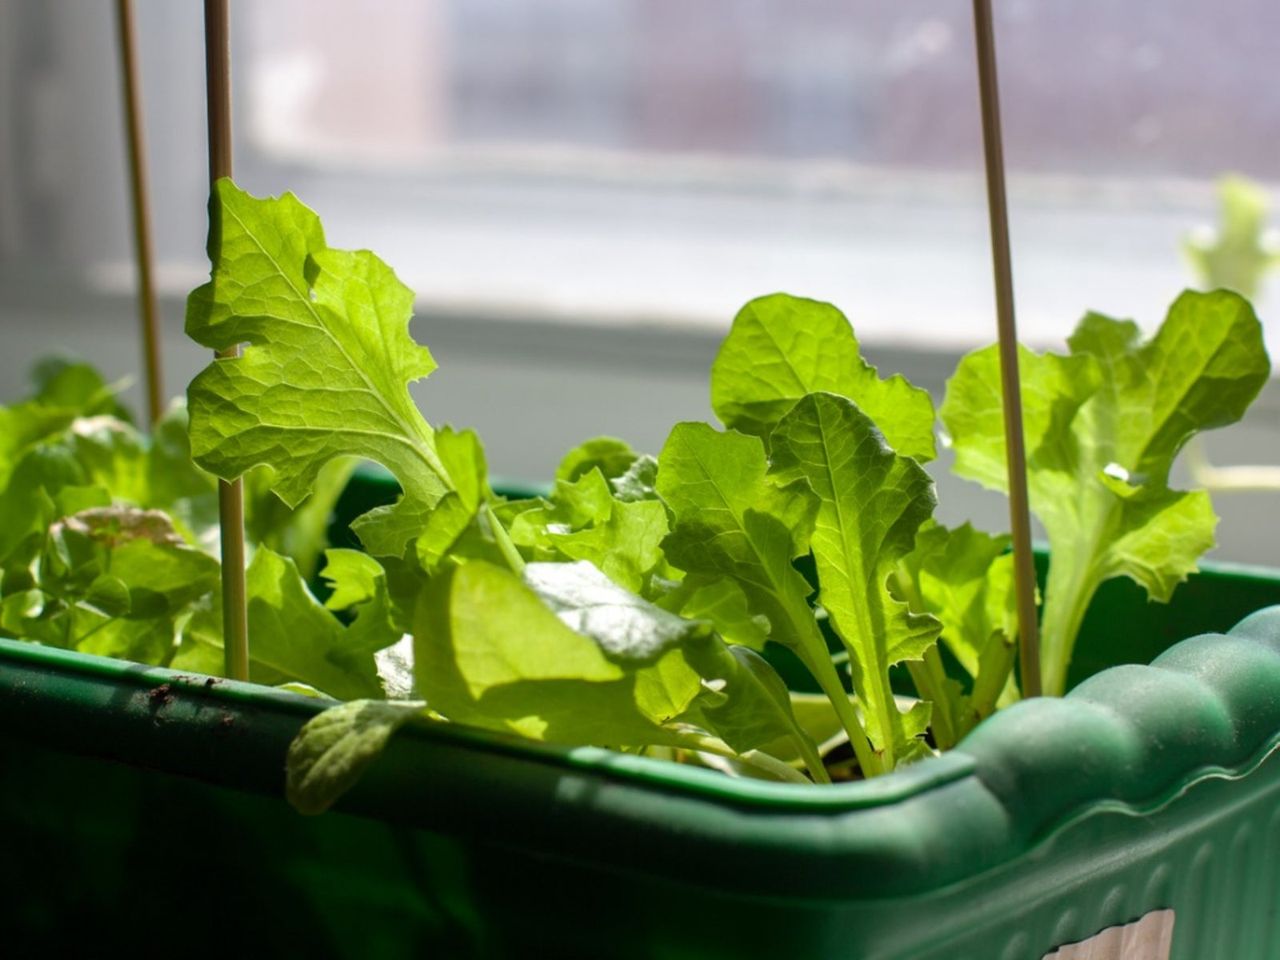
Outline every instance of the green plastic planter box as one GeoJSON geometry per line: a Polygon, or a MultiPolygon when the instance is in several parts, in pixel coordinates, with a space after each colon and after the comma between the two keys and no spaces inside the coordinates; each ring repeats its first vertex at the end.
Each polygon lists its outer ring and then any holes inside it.
{"type": "Polygon", "coordinates": [[[336,812],[312,819],[296,815],[283,800],[283,753],[294,734],[323,705],[289,693],[0,640],[1,902],[5,955],[196,955],[391,957],[791,958],[1029,960],[1163,908],[1175,912],[1171,956],[1180,960],[1280,959],[1280,606],[1280,573],[1208,565],[1166,606],[1147,604],[1127,581],[1107,584],[1086,621],[1076,665],[1081,682],[1066,699],[1027,701],[988,720],[953,752],[874,781],[819,788],[735,780],[707,771],[590,749],[560,750],[444,726],[406,731],[336,812]]]}

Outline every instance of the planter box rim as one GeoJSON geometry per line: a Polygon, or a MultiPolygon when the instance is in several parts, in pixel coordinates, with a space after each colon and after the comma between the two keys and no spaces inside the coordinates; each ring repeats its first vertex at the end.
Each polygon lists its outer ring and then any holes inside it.
{"type": "MultiPolygon", "coordinates": [[[[955,750],[881,778],[824,788],[732,779],[715,772],[592,748],[561,748],[444,724],[420,724],[400,735],[338,809],[397,823],[464,835],[561,859],[585,858],[613,869],[679,878],[692,856],[708,866],[700,881],[756,896],[828,899],[918,893],[967,880],[1030,851],[1073,824],[1094,815],[1151,816],[1206,780],[1245,778],[1280,748],[1280,610],[1279,605],[1253,614],[1229,632],[1184,639],[1147,666],[1123,665],[1101,672],[1061,699],[1026,700],[986,721],[955,750]],[[786,851],[778,870],[743,870],[744,856],[786,851]]],[[[252,685],[0,639],[0,717],[23,736],[65,751],[103,757],[238,789],[282,797],[284,751],[302,724],[332,702],[252,685]]]]}

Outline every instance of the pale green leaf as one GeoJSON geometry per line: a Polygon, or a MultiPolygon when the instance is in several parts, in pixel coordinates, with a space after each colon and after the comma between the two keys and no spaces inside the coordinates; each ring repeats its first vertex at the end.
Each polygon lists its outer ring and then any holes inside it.
{"type": "Polygon", "coordinates": [[[664,560],[661,543],[669,531],[666,512],[662,504],[655,500],[624,502],[620,500],[614,502],[608,519],[589,528],[568,534],[549,534],[550,543],[560,552],[571,559],[589,561],[620,586],[637,593],[643,592],[649,577],[664,560]]]}
{"type": "MultiPolygon", "coordinates": [[[[636,664],[614,661],[596,641],[573,630],[515,575],[484,562],[472,562],[445,572],[432,580],[418,609],[414,628],[416,686],[433,709],[453,720],[560,743],[629,746],[670,743],[679,739],[642,711],[636,694],[636,664]]],[[[696,677],[686,700],[691,700],[698,690],[696,677]]]]}
{"type": "Polygon", "coordinates": [[[392,734],[411,720],[424,714],[425,706],[422,702],[358,700],[333,707],[314,717],[305,724],[291,743],[286,760],[286,796],[295,809],[304,814],[321,814],[353,786],[382,752],[392,734]]]}
{"type": "MultiPolygon", "coordinates": [[[[361,634],[359,618],[348,628],[310,594],[292,561],[264,548],[258,548],[246,572],[250,650],[250,680],[270,685],[296,680],[341,699],[381,696],[369,637],[361,634]]],[[[220,601],[215,597],[191,619],[172,665],[177,669],[219,674],[223,671],[223,637],[220,601]]],[[[399,638],[399,634],[388,629],[383,635],[388,645],[399,638]]]]}
{"type": "Polygon", "coordinates": [[[257,200],[224,179],[215,185],[210,211],[211,281],[193,292],[188,303],[186,330],[197,342],[219,351],[247,342],[242,357],[217,360],[198,375],[189,388],[192,452],[198,464],[223,478],[235,477],[262,463],[274,468],[273,488],[287,504],[296,505],[309,493],[322,467],[336,456],[358,456],[379,461],[397,477],[405,493],[400,501],[363,517],[358,531],[367,548],[376,555],[399,556],[453,484],[437,454],[433,431],[419,413],[406,386],[435,369],[431,355],[408,336],[413,294],[372,253],[328,249],[318,218],[289,193],[275,199],[257,200]]]}
{"type": "Polygon", "coordinates": [[[912,551],[917,530],[930,517],[936,503],[932,481],[915,460],[894,453],[870,419],[850,400],[827,392],[805,396],[779,423],[770,440],[773,457],[772,472],[784,483],[807,482],[820,501],[811,542],[820,584],[819,601],[850,654],[855,691],[867,708],[868,733],[891,769],[903,746],[911,741],[888,684],[888,668],[906,660],[918,660],[936,640],[940,625],[932,616],[916,614],[890,593],[888,582],[898,563],[912,551]]]}
{"type": "Polygon", "coordinates": [[[1204,286],[1210,289],[1226,288],[1251,299],[1259,291],[1267,273],[1280,262],[1274,243],[1267,243],[1268,196],[1260,185],[1242,176],[1228,175],[1218,181],[1220,219],[1217,227],[1191,234],[1183,240],[1183,249],[1204,286]]]}
{"type": "MultiPolygon", "coordinates": [[[[437,431],[435,438],[438,454],[455,487],[440,500],[426,521],[425,528],[418,536],[416,550],[419,561],[425,570],[434,572],[475,519],[482,505],[493,496],[489,488],[487,463],[480,440],[472,430],[456,431],[446,426],[437,431]]],[[[363,517],[352,526],[356,533],[361,536],[363,517]]]]}
{"type": "Polygon", "coordinates": [[[727,427],[766,438],[794,404],[809,393],[829,392],[850,398],[871,417],[897,452],[924,461],[935,457],[933,403],[927,392],[913,386],[899,374],[883,381],[862,356],[851,326],[842,313],[830,304],[778,293],[753,300],[741,309],[713,364],[711,375],[712,407],[727,427]]]}
{"type": "Polygon", "coordinates": [[[1009,536],[990,536],[967,523],[955,529],[933,524],[921,530],[914,551],[904,560],[903,569],[914,581],[914,589],[921,603],[920,610],[932,614],[941,624],[941,640],[971,678],[978,676],[980,659],[988,643],[1002,635],[1006,638],[1016,637],[1015,595],[1009,536]]]}
{"type": "MultiPolygon", "coordinates": [[[[1249,304],[1236,294],[1220,291],[1208,294],[1185,292],[1175,301],[1157,335],[1144,343],[1134,323],[1089,313],[1070,340],[1072,357],[1030,356],[1023,369],[1032,509],[1049,535],[1052,557],[1042,629],[1042,672],[1047,693],[1061,693],[1080,621],[1098,584],[1120,574],[1137,580],[1157,599],[1165,599],[1213,542],[1214,518],[1205,495],[1170,491],[1167,480],[1175,457],[1191,434],[1237,421],[1268,378],[1269,368],[1260,326],[1249,304]]],[[[990,353],[966,357],[952,382],[941,411],[957,451],[957,469],[991,486],[1002,488],[994,467],[1004,459],[1003,429],[998,429],[1001,394],[990,353]]]]}
{"type": "Polygon", "coordinates": [[[681,423],[673,429],[661,453],[657,490],[674,515],[671,533],[662,544],[669,560],[677,567],[708,582],[728,577],[740,586],[752,614],[765,617],[772,628],[771,639],[790,647],[807,660],[826,659],[826,646],[807,601],[812,589],[791,562],[807,553],[817,502],[806,487],[794,485],[782,490],[766,480],[767,463],[762,440],[741,434],[720,432],[702,423],[681,423]]]}
{"type": "Polygon", "coordinates": [[[623,476],[636,460],[637,454],[626,442],[612,437],[602,436],[587,440],[566,454],[556,470],[555,479],[574,482],[594,468],[598,468],[605,479],[613,479],[623,476]]]}

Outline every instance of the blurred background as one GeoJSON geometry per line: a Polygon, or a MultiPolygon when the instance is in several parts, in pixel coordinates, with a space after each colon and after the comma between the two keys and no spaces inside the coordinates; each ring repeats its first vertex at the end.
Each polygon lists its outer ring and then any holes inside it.
{"type": "MultiPolygon", "coordinates": [[[[549,476],[562,451],[591,434],[610,433],[654,451],[677,419],[709,419],[706,371],[735,310],[752,296],[777,290],[833,301],[850,316],[871,360],[940,393],[959,354],[995,337],[970,5],[964,0],[893,4],[860,0],[296,0],[232,1],[237,181],[255,194],[292,190],[322,215],[332,245],[375,249],[420,296],[413,334],[430,346],[442,368],[414,391],[430,420],[479,428],[496,472],[530,478],[549,476]]],[[[1182,287],[1222,283],[1251,288],[1274,355],[1280,354],[1266,198],[1280,174],[1280,85],[1269,82],[1280,32],[1280,8],[1266,0],[1077,0],[1072,4],[1001,0],[997,20],[1019,320],[1023,340],[1038,347],[1058,346],[1086,308],[1136,319],[1150,330],[1182,287]]],[[[0,404],[23,395],[29,365],[49,352],[72,352],[98,363],[110,379],[137,374],[138,357],[114,7],[105,0],[0,0],[0,404]]],[[[203,249],[207,187],[201,5],[193,0],[137,0],[137,14],[169,392],[177,394],[207,357],[181,334],[184,294],[208,275],[203,249]]],[[[1258,531],[1258,511],[1276,513],[1280,492],[1220,494],[1222,557],[1280,564],[1274,537],[1258,531]]],[[[1280,394],[1269,388],[1246,423],[1208,440],[1214,463],[1280,463],[1280,394]]],[[[1005,527],[1004,503],[949,477],[938,470],[943,518],[1005,527]]]]}

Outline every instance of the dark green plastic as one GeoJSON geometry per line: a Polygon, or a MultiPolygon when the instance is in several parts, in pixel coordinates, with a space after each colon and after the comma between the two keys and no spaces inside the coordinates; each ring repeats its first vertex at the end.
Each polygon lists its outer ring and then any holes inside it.
{"type": "Polygon", "coordinates": [[[1148,605],[1121,584],[1101,593],[1081,640],[1083,671],[1160,654],[1150,666],[1114,666],[1081,683],[1066,699],[1027,701],[988,720],[954,752],[873,781],[818,788],[733,780],[711,772],[592,749],[563,751],[445,726],[414,728],[399,737],[337,812],[311,819],[295,815],[281,800],[284,752],[295,731],[323,705],[299,696],[0,640],[0,762],[5,839],[1,894],[6,948],[98,956],[118,952],[373,957],[811,958],[1025,960],[1162,907],[1176,911],[1172,956],[1177,960],[1280,959],[1280,606],[1257,613],[1226,634],[1207,634],[1170,646],[1168,637],[1219,629],[1280,599],[1280,574],[1208,566],[1168,606],[1148,605]]]}

